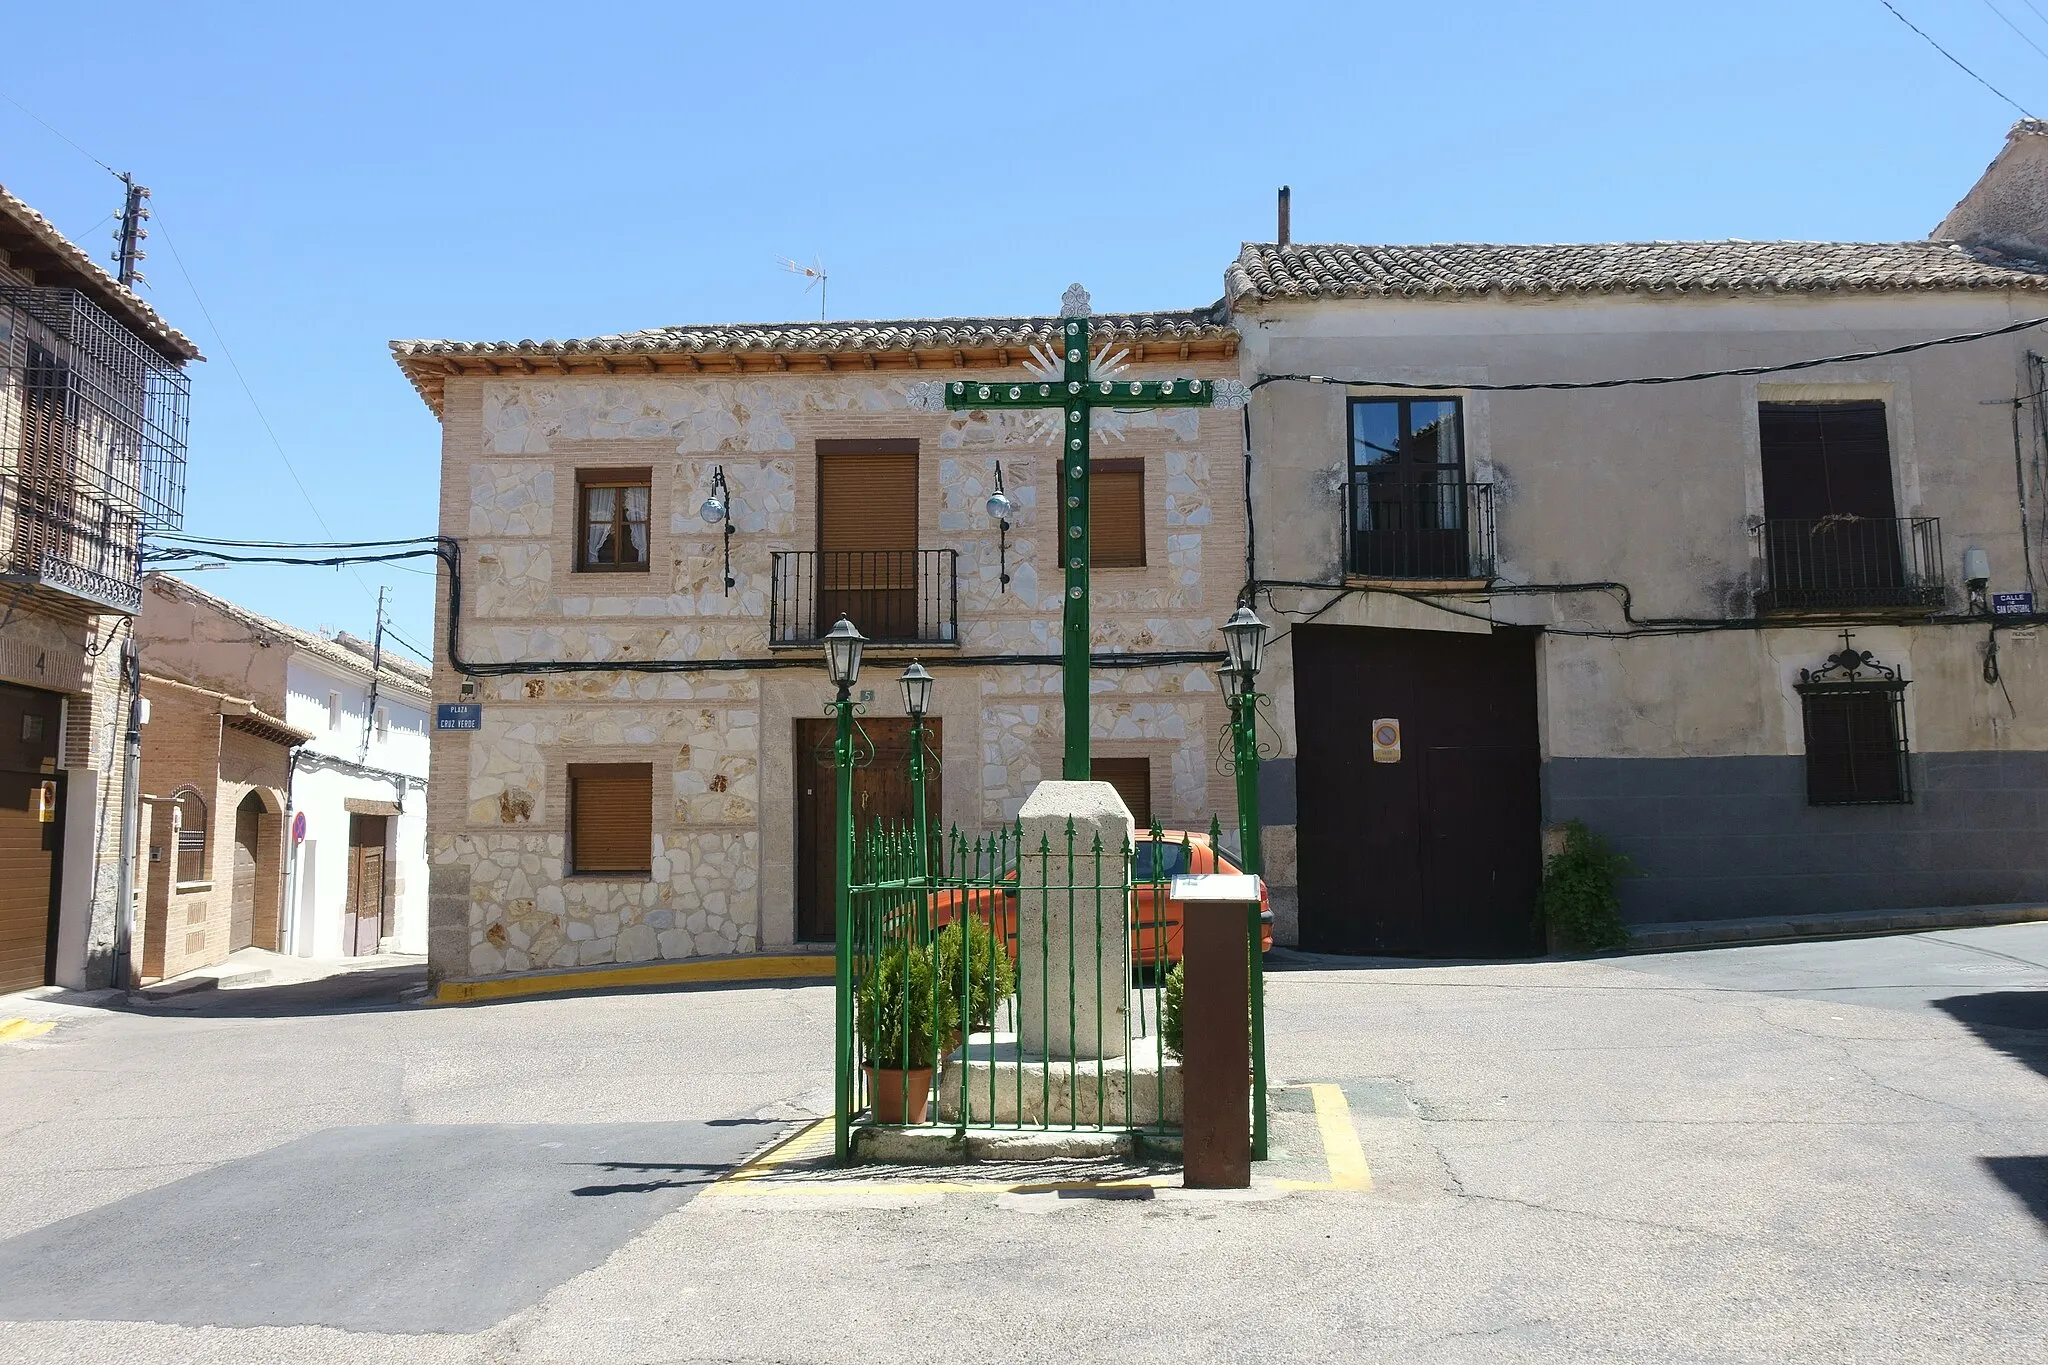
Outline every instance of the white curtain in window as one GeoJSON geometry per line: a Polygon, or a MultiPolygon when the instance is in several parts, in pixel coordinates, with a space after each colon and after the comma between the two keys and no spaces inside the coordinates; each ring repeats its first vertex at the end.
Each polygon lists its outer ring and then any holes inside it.
{"type": "Polygon", "coordinates": [[[587,506],[586,519],[586,562],[600,562],[600,553],[611,534],[616,508],[617,490],[608,486],[586,489],[587,506]]]}
{"type": "Polygon", "coordinates": [[[650,489],[645,485],[624,488],[627,531],[631,549],[630,562],[646,562],[648,555],[648,524],[650,500],[650,489]]]}

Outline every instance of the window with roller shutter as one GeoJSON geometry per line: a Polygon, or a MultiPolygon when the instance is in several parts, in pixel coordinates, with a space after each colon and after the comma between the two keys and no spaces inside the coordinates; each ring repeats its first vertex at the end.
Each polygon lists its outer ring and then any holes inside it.
{"type": "Polygon", "coordinates": [[[1096,568],[1143,567],[1146,563],[1143,464],[1140,460],[1094,461],[1090,468],[1089,509],[1091,567],[1096,568]]]}
{"type": "Polygon", "coordinates": [[[1091,774],[1095,780],[1111,783],[1132,814],[1136,830],[1141,833],[1151,828],[1152,820],[1149,758],[1144,757],[1093,757],[1091,761],[1091,774]]]}
{"type": "Polygon", "coordinates": [[[918,454],[915,440],[821,440],[818,444],[819,470],[817,604],[816,619],[822,629],[844,614],[872,639],[916,638],[918,619],[918,454]]]}
{"type": "Polygon", "coordinates": [[[647,875],[652,869],[652,768],[651,764],[570,764],[568,771],[571,870],[576,875],[647,875]]]}

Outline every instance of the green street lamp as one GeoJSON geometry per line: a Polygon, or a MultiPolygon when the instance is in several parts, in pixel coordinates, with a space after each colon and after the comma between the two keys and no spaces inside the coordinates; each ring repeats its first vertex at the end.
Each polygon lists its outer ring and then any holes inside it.
{"type": "MultiPolygon", "coordinates": [[[[1232,765],[1235,778],[1243,872],[1263,874],[1262,842],[1258,800],[1259,753],[1256,731],[1256,710],[1261,695],[1256,691],[1257,674],[1263,663],[1268,627],[1247,605],[1241,605],[1221,628],[1230,662],[1218,671],[1219,682],[1230,711],[1233,746],[1232,765]]],[[[1253,1073],[1253,1157],[1264,1160],[1268,1149],[1264,1047],[1262,937],[1261,905],[1253,902],[1249,919],[1249,936],[1253,1073]]]]}
{"type": "Polygon", "coordinates": [[[935,680],[919,661],[912,661],[898,678],[905,710],[911,721],[910,748],[910,776],[915,829],[915,843],[920,879],[929,874],[927,851],[927,817],[925,797],[925,734],[924,719],[930,708],[935,680]]]}
{"type": "Polygon", "coordinates": [[[865,636],[843,615],[823,639],[826,670],[836,695],[830,707],[835,719],[836,828],[835,921],[836,1048],[835,1065],[835,1159],[842,1164],[848,1159],[853,1055],[850,882],[853,853],[852,797],[853,752],[852,725],[855,706],[851,691],[858,678],[865,636]]]}

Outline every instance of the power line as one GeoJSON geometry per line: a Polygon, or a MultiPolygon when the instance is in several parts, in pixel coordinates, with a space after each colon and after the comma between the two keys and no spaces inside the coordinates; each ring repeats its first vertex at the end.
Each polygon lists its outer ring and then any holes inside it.
{"type": "Polygon", "coordinates": [[[120,174],[105,162],[94,156],[75,141],[42,118],[29,108],[3,91],[0,91],[0,98],[5,100],[87,159],[118,178],[120,174]]]}
{"type": "Polygon", "coordinates": [[[2048,59],[2048,51],[2044,49],[2030,37],[2016,24],[1993,4],[1991,0],[1983,0],[1984,4],[2009,28],[2037,53],[2048,59]]]}
{"type": "Polygon", "coordinates": [[[2044,24],[2048,24],[2048,15],[2044,15],[2042,11],[2029,0],[2022,0],[2022,3],[2026,4],[2028,9],[2032,11],[2044,24]]]}
{"type": "Polygon", "coordinates": [[[1950,62],[2029,120],[2034,117],[2028,110],[1950,53],[1929,35],[1909,20],[1887,0],[1879,0],[1897,19],[1925,41],[1950,62]]]}

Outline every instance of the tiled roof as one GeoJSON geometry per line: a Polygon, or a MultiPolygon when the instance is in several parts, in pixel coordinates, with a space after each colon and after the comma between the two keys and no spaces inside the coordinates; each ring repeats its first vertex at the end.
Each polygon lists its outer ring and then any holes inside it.
{"type": "MultiPolygon", "coordinates": [[[[0,219],[31,243],[33,249],[56,260],[58,270],[80,277],[76,282],[95,297],[95,301],[119,314],[156,345],[174,358],[190,361],[204,359],[195,344],[181,332],[167,323],[148,303],[116,279],[33,208],[0,186],[0,219]]],[[[48,270],[38,269],[39,283],[74,283],[70,281],[41,280],[48,270]]]]}
{"type": "MultiPolygon", "coordinates": [[[[259,638],[268,637],[366,677],[370,674],[369,645],[344,632],[333,640],[267,617],[209,593],[181,579],[159,572],[147,574],[147,582],[175,597],[201,604],[248,628],[259,638]]],[[[382,683],[392,683],[422,699],[429,693],[430,670],[386,648],[378,675],[382,683]]]]}
{"type": "MultiPolygon", "coordinates": [[[[401,359],[417,356],[560,356],[650,353],[726,354],[736,352],[843,353],[1017,347],[1053,344],[1062,320],[1056,316],[879,320],[684,325],[572,340],[473,342],[442,340],[404,340],[391,342],[392,353],[401,359]]],[[[1090,319],[1094,339],[1154,343],[1229,337],[1235,334],[1217,307],[1204,309],[1132,314],[1096,314],[1090,319]]]]}
{"type": "Polygon", "coordinates": [[[1758,241],[1710,241],[1529,245],[1462,243],[1405,246],[1247,243],[1226,272],[1226,296],[1233,305],[1246,300],[1329,298],[1422,298],[1630,293],[1701,294],[1937,291],[1944,290],[2048,289],[2048,271],[1940,241],[1873,243],[1758,241]]]}

